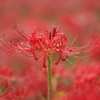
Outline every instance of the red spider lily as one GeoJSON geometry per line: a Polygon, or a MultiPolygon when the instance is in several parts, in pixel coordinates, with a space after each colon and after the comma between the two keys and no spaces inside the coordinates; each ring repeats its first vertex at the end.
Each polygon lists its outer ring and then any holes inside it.
{"type": "MultiPolygon", "coordinates": [[[[90,51],[92,48],[90,47],[93,42],[96,42],[96,38],[92,43],[92,39],[90,39],[90,40],[85,46],[81,47],[72,47],[73,43],[75,42],[76,38],[76,36],[74,40],[73,40],[71,45],[68,45],[68,40],[66,34],[62,33],[61,31],[56,29],[56,26],[55,28],[54,26],[52,31],[44,30],[40,29],[42,28],[35,29],[34,32],[29,35],[26,35],[23,31],[18,29],[17,25],[15,25],[15,26],[11,28],[16,31],[18,36],[22,39],[22,40],[16,43],[16,42],[9,41],[12,43],[9,46],[7,42],[5,43],[2,41],[0,41],[8,50],[7,52],[11,54],[13,52],[25,55],[32,57],[34,57],[36,61],[37,60],[41,60],[43,64],[43,68],[46,68],[47,64],[46,66],[46,62],[48,55],[50,58],[50,54],[55,53],[59,53],[59,56],[58,61],[55,62],[55,64],[57,64],[61,61],[68,61],[68,57],[70,56],[78,58],[83,58],[85,57],[81,57],[77,56],[79,55],[86,52],[90,51]]],[[[5,51],[4,48],[3,50],[5,51]]],[[[95,46],[97,46],[96,44],[95,46]]]]}
{"type": "Polygon", "coordinates": [[[2,84],[0,85],[1,89],[0,87],[0,100],[22,100],[27,97],[27,92],[25,88],[22,88],[19,84],[18,86],[18,82],[8,81],[10,80],[6,80],[2,81],[2,84]]]}
{"type": "Polygon", "coordinates": [[[24,98],[26,94],[25,91],[25,89],[19,89],[18,84],[18,83],[20,79],[21,78],[17,78],[13,76],[13,71],[8,67],[4,67],[0,66],[0,100],[22,100],[18,98],[22,98],[23,97],[24,98]]]}
{"type": "Polygon", "coordinates": [[[95,100],[99,99],[98,100],[100,99],[100,94],[99,96],[100,90],[100,63],[98,62],[93,63],[92,65],[88,66],[81,64],[81,67],[78,67],[75,72],[75,76],[74,74],[75,78],[74,83],[67,95],[61,100],[95,100]]]}
{"type": "MultiPolygon", "coordinates": [[[[76,64],[74,67],[74,71],[72,68],[71,70],[71,74],[69,75],[71,75],[70,79],[72,79],[73,84],[70,84],[71,87],[68,88],[65,86],[61,84],[59,85],[62,86],[64,86],[64,87],[62,91],[60,92],[64,93],[62,97],[58,97],[58,98],[52,100],[95,100],[99,99],[98,100],[100,99],[100,94],[99,96],[100,92],[100,64],[99,62],[95,62],[91,65],[87,65],[80,63],[82,64],[79,64],[76,68],[76,64]],[[67,88],[68,89],[66,91],[65,88],[66,88],[67,88]]],[[[59,81],[59,83],[61,82],[63,81],[59,81]]],[[[65,83],[66,78],[64,81],[65,83]]],[[[67,70],[68,72],[70,71],[68,70],[67,70]]],[[[57,92],[59,91],[58,89],[57,92]]],[[[64,78],[63,76],[62,78],[64,78]]]]}

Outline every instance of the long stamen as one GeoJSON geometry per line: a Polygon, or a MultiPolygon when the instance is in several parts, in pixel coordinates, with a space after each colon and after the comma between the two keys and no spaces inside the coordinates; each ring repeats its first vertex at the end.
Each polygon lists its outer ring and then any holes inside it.
{"type": "Polygon", "coordinates": [[[80,58],[86,58],[92,56],[98,52],[100,50],[97,50],[97,51],[89,55],[80,57],[78,56],[73,56],[71,57],[80,58]]]}
{"type": "Polygon", "coordinates": [[[75,50],[81,50],[86,48],[90,46],[98,40],[96,39],[95,41],[91,42],[92,40],[91,38],[90,40],[85,46],[79,47],[72,47],[74,51],[75,50]]]}
{"type": "MultiPolygon", "coordinates": [[[[74,55],[76,52],[76,55],[79,55],[90,51],[95,48],[93,46],[92,48],[82,51],[79,52],[75,51],[74,55]]],[[[94,46],[97,47],[99,45],[94,46]]]]}
{"type": "Polygon", "coordinates": [[[22,31],[19,30],[15,22],[15,25],[11,28],[14,30],[24,38],[27,39],[27,36],[24,35],[22,31]]]}
{"type": "Polygon", "coordinates": [[[5,43],[0,40],[0,41],[6,48],[11,49],[11,47],[6,45],[5,43]]]}
{"type": "Polygon", "coordinates": [[[2,97],[5,98],[11,95],[15,90],[17,87],[18,83],[17,81],[16,85],[10,93],[2,97]]]}
{"type": "Polygon", "coordinates": [[[76,40],[78,35],[78,33],[76,34],[74,39],[70,45],[72,47],[76,40]]]}

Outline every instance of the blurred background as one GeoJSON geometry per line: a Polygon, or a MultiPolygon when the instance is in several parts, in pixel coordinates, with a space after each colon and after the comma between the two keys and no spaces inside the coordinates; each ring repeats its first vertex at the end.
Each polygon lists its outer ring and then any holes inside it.
{"type": "MultiPolygon", "coordinates": [[[[99,44],[100,35],[99,37],[100,31],[100,0],[0,0],[0,36],[2,40],[5,39],[9,41],[10,40],[14,40],[15,38],[14,34],[15,32],[11,27],[16,24],[18,25],[19,29],[23,29],[27,34],[31,34],[31,33],[34,29],[34,27],[42,27],[47,29],[51,29],[52,25],[54,25],[64,33],[68,34],[67,35],[69,45],[72,42],[77,33],[78,35],[74,45],[76,47],[81,47],[85,45],[92,37],[92,41],[93,40],[97,38],[98,40],[98,47],[95,47],[95,43],[91,45],[92,50],[90,51],[88,55],[95,52],[99,49],[100,49],[100,42],[99,44]]],[[[16,56],[8,55],[0,49],[0,62],[1,66],[7,66],[12,69],[13,73],[13,75],[18,77],[21,76],[29,75],[29,77],[27,77],[27,80],[31,78],[30,83],[24,81],[26,85],[24,89],[26,88],[30,90],[27,94],[23,94],[27,97],[21,97],[19,94],[20,99],[17,100],[40,100],[39,96],[42,98],[41,100],[46,100],[46,86],[44,91],[41,89],[45,88],[40,85],[46,83],[46,76],[45,78],[46,73],[41,73],[42,69],[41,63],[36,62],[33,57],[31,58],[23,56],[16,56]],[[38,83],[40,82],[41,84],[35,88],[36,84],[33,85],[35,79],[38,83]],[[41,87],[40,91],[36,92],[37,91],[39,86],[41,87]],[[36,73],[36,75],[35,76],[31,73],[36,73]],[[39,79],[42,77],[43,81],[39,79]],[[35,98],[36,99],[31,99],[31,98],[35,98]],[[34,64],[34,69],[33,67],[34,64]],[[38,78],[39,80],[36,79],[38,78]],[[35,94],[38,93],[40,94],[35,94]]],[[[65,95],[69,89],[73,83],[74,78],[73,70],[75,69],[71,69],[71,66],[76,66],[77,64],[70,65],[68,62],[61,62],[61,65],[57,66],[57,67],[53,64],[54,67],[52,67],[53,73],[52,80],[53,88],[52,86],[54,95],[52,100],[56,100],[61,97],[65,95]],[[60,92],[63,90],[65,92],[60,92]]],[[[100,53],[98,50],[98,53],[97,53],[91,57],[88,57],[84,59],[77,59],[69,56],[69,60],[73,63],[81,62],[82,63],[77,66],[84,66],[81,64],[85,63],[83,64],[91,65],[92,62],[95,62],[100,61],[100,53]]],[[[12,98],[6,98],[6,100],[10,100],[12,98]]],[[[5,47],[1,44],[0,45],[1,47],[5,47]]],[[[65,99],[58,99],[60,100],[64,100],[65,99]]],[[[55,60],[56,58],[52,59],[55,60]]],[[[71,100],[73,99],[68,99],[71,100]]]]}

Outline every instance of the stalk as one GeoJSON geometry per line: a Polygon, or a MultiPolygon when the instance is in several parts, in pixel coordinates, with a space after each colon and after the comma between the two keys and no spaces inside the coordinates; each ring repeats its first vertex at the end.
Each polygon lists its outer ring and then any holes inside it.
{"type": "Polygon", "coordinates": [[[51,100],[51,70],[50,65],[51,67],[50,57],[48,57],[47,60],[48,64],[47,68],[48,72],[48,95],[47,100],[51,100]]]}

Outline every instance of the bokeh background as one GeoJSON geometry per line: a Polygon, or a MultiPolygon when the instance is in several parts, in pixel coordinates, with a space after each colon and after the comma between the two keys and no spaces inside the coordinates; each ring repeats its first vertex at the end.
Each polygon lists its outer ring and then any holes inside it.
{"type": "MultiPolygon", "coordinates": [[[[88,70],[95,70],[94,67],[98,65],[99,66],[100,57],[100,51],[99,53],[100,45],[99,41],[100,37],[99,35],[100,33],[100,0],[0,0],[0,34],[1,40],[7,39],[5,40],[7,41],[14,40],[19,37],[14,36],[15,31],[11,28],[15,23],[18,25],[19,29],[23,29],[24,30],[26,34],[31,34],[32,31],[34,31],[34,27],[41,27],[45,28],[49,30],[51,29],[52,25],[54,25],[64,33],[66,33],[69,42],[67,43],[70,44],[73,40],[77,33],[78,35],[74,45],[76,47],[85,46],[92,37],[92,40],[98,39],[97,42],[98,46],[96,48],[95,43],[91,44],[91,48],[92,48],[90,52],[82,55],[89,55],[95,52],[97,52],[95,55],[86,57],[85,59],[78,59],[71,57],[69,57],[70,62],[74,63],[72,65],[67,62],[60,62],[62,63],[56,66],[53,63],[52,68],[52,100],[75,100],[73,99],[69,98],[65,95],[68,93],[68,90],[70,95],[74,94],[70,91],[72,89],[72,84],[74,84],[75,76],[81,75],[79,72],[83,71],[81,70],[86,70],[88,73],[86,66],[90,66],[93,68],[88,70]],[[82,66],[83,69],[79,69],[79,66],[82,66]],[[77,72],[79,74],[77,75],[74,73],[77,72]],[[93,65],[93,66],[92,65],[92,63],[97,63],[93,65]],[[65,98],[61,98],[65,96],[65,98]]],[[[9,55],[5,52],[1,50],[0,51],[0,58],[1,70],[0,75],[7,72],[9,74],[4,74],[7,78],[2,77],[4,81],[0,82],[5,84],[5,80],[16,81],[17,79],[17,81],[21,78],[25,79],[26,80],[21,80],[21,82],[19,82],[18,89],[20,88],[23,90],[16,90],[17,92],[11,95],[13,95],[12,97],[17,94],[18,96],[19,97],[15,100],[46,100],[46,92],[47,88],[46,83],[46,72],[43,72],[42,66],[41,63],[35,61],[34,58],[30,58],[22,55],[18,56],[9,55]],[[8,77],[13,77],[15,79],[9,79],[8,77]],[[26,91],[27,89],[27,92],[23,92],[21,91],[26,91]],[[43,86],[45,83],[45,87],[43,86]],[[7,67],[8,69],[5,68],[7,67]],[[24,84],[25,86],[22,85],[24,84]]],[[[7,96],[4,100],[11,100],[11,96],[7,96]]],[[[78,100],[91,100],[89,99],[75,98],[78,100]]],[[[0,47],[7,49],[1,42],[0,47]]],[[[8,94],[5,91],[4,95],[8,94]]],[[[57,59],[56,58],[56,57],[52,59],[53,60],[57,59]]],[[[92,72],[92,74],[96,72],[90,71],[92,72]]],[[[98,75],[94,77],[100,77],[98,75]]],[[[10,88],[10,91],[12,91],[12,88],[10,88]]],[[[0,90],[3,92],[6,90],[0,90]]],[[[2,83],[1,86],[2,88],[2,83]]],[[[97,99],[92,99],[95,100],[97,99]]]]}

